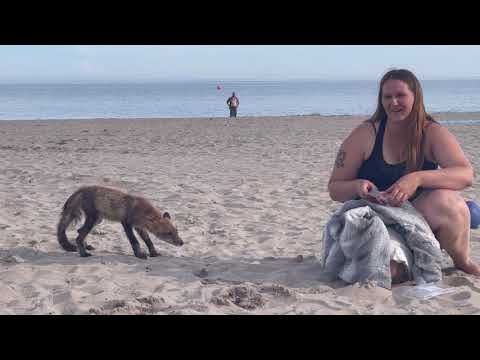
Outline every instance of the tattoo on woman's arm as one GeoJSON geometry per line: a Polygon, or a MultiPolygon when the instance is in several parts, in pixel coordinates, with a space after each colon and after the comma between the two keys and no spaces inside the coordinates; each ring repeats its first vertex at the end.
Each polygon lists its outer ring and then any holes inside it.
{"type": "Polygon", "coordinates": [[[346,156],[346,152],[342,149],[340,149],[338,153],[335,161],[335,165],[337,168],[344,167],[344,163],[346,156]]]}

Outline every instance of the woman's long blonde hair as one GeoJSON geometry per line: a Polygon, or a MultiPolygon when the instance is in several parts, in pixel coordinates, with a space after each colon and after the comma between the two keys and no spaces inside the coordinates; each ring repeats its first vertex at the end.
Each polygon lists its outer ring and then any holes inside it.
{"type": "Polygon", "coordinates": [[[403,69],[395,69],[387,72],[382,78],[380,82],[377,107],[375,112],[369,120],[373,123],[378,122],[387,117],[385,110],[382,104],[383,90],[383,86],[387,80],[400,80],[407,84],[407,85],[414,95],[414,102],[412,110],[409,116],[410,120],[409,129],[409,138],[406,149],[406,173],[417,171],[423,166],[424,158],[423,140],[425,127],[428,121],[434,121],[432,117],[426,113],[424,104],[422,88],[419,81],[411,71],[403,69]]]}

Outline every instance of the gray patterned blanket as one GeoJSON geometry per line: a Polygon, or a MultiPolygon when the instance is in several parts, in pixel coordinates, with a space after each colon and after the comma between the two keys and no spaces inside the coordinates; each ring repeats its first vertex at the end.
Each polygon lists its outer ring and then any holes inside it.
{"type": "Polygon", "coordinates": [[[408,201],[401,207],[393,207],[377,204],[362,199],[348,201],[338,210],[334,214],[325,227],[323,234],[321,261],[325,273],[333,279],[338,278],[350,283],[371,281],[382,287],[390,289],[392,282],[390,270],[390,261],[392,257],[392,248],[389,232],[390,228],[400,235],[406,246],[411,252],[412,263],[408,263],[408,269],[417,285],[423,283],[436,282],[442,280],[441,263],[442,253],[438,242],[422,215],[408,201]]]}

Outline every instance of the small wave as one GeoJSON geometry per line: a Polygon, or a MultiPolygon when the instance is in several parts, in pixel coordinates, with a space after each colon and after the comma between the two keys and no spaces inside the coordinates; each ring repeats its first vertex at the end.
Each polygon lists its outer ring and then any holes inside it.
{"type": "Polygon", "coordinates": [[[439,122],[442,124],[448,125],[450,124],[454,125],[455,124],[465,124],[469,125],[480,124],[480,119],[475,119],[471,120],[465,119],[457,120],[451,119],[453,120],[440,120],[439,122]]]}

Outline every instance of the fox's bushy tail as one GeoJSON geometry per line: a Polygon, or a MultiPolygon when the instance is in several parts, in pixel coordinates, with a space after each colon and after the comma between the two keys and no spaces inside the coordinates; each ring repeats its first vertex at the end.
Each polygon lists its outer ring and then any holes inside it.
{"type": "Polygon", "coordinates": [[[81,220],[82,216],[81,206],[83,197],[82,194],[82,189],[79,189],[70,196],[65,203],[63,208],[59,222],[57,226],[57,239],[62,248],[67,251],[75,251],[77,250],[76,246],[70,243],[66,235],[66,230],[72,222],[76,223],[81,220]]]}

